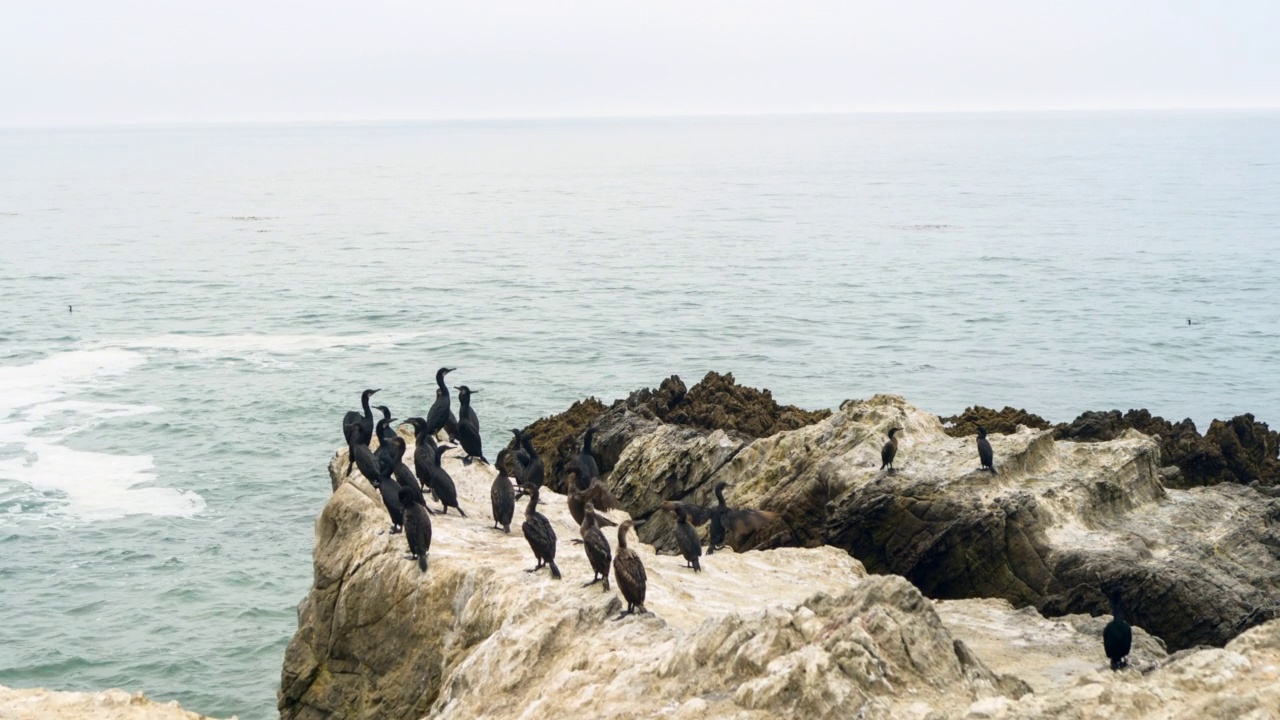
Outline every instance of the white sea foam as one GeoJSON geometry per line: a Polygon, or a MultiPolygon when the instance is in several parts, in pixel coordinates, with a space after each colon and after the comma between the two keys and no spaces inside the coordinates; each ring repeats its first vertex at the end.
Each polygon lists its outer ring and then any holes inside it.
{"type": "Polygon", "coordinates": [[[100,348],[60,353],[24,366],[0,367],[0,443],[22,446],[19,453],[0,461],[0,482],[23,483],[39,493],[53,493],[61,502],[54,510],[82,520],[103,520],[134,514],[175,515],[186,516],[201,512],[205,501],[194,492],[150,486],[155,480],[153,459],[145,455],[120,455],[76,450],[61,444],[66,437],[108,419],[139,415],[160,410],[152,406],[92,402],[65,398],[146,363],[144,354],[120,348],[100,348]]]}
{"type": "Polygon", "coordinates": [[[288,355],[338,348],[357,347],[385,347],[422,337],[424,332],[383,332],[352,335],[319,335],[297,334],[262,335],[247,334],[237,335],[162,335],[104,345],[133,350],[159,349],[193,352],[201,356],[215,355],[240,357],[250,360],[255,354],[288,355]]]}

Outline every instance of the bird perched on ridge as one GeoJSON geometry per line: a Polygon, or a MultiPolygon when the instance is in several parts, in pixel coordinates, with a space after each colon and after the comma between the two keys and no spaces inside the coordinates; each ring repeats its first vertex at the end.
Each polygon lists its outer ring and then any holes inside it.
{"type": "Polygon", "coordinates": [[[433,437],[450,423],[452,416],[450,408],[450,397],[448,388],[445,382],[445,376],[456,368],[440,367],[436,374],[437,389],[436,398],[426,415],[427,433],[433,437]]]}
{"type": "Polygon", "coordinates": [[[687,521],[683,509],[677,506],[674,510],[676,517],[675,537],[682,555],[686,561],[686,566],[700,572],[701,543],[695,530],[687,521]]]}
{"type": "Polygon", "coordinates": [[[735,509],[728,506],[723,494],[724,489],[730,486],[724,482],[718,482],[714,489],[718,504],[710,510],[710,524],[708,555],[725,546],[730,532],[736,537],[740,534],[761,528],[778,518],[778,514],[770,511],[743,508],[735,509]]]}
{"type": "Polygon", "coordinates": [[[404,486],[399,489],[399,499],[404,507],[404,529],[410,552],[409,558],[417,560],[420,571],[425,572],[427,568],[427,554],[431,545],[432,530],[430,517],[419,490],[414,495],[415,488],[404,486]]]}
{"type": "Polygon", "coordinates": [[[882,463],[881,470],[887,468],[890,474],[895,472],[892,464],[898,449],[898,441],[896,437],[897,432],[901,432],[901,428],[894,427],[889,430],[888,435],[889,439],[882,448],[881,453],[882,463]]]}
{"type": "MultiPolygon", "coordinates": [[[[411,425],[415,431],[415,443],[414,466],[418,478],[424,487],[430,488],[428,481],[431,472],[430,468],[434,466],[437,447],[434,437],[429,433],[426,421],[420,417],[411,417],[404,422],[411,425]]],[[[432,496],[435,497],[434,490],[432,496]]]]}
{"type": "Polygon", "coordinates": [[[400,500],[400,487],[390,474],[382,474],[375,485],[379,493],[390,518],[391,522],[390,534],[396,534],[400,532],[403,526],[404,518],[404,507],[400,500]]]}
{"type": "Polygon", "coordinates": [[[1113,618],[1105,627],[1103,632],[1104,650],[1110,661],[1111,670],[1115,671],[1127,666],[1127,657],[1130,653],[1132,641],[1132,630],[1126,619],[1120,588],[1112,588],[1109,597],[1113,618]]]}
{"type": "Polygon", "coordinates": [[[594,572],[593,580],[583,585],[589,586],[603,579],[603,590],[608,593],[609,587],[609,573],[612,555],[608,542],[595,520],[596,515],[593,504],[589,502],[586,505],[585,519],[580,526],[580,533],[588,560],[594,572]]]}
{"type": "Polygon", "coordinates": [[[456,487],[450,475],[441,467],[441,458],[446,451],[454,447],[449,445],[441,445],[436,448],[434,461],[429,470],[427,482],[433,494],[443,505],[442,514],[447,514],[447,508],[453,507],[458,510],[459,514],[466,518],[465,512],[460,508],[458,503],[456,487]]]}
{"type": "Polygon", "coordinates": [[[527,483],[541,487],[544,483],[545,470],[543,462],[533,445],[529,435],[518,429],[512,429],[518,447],[515,457],[517,463],[516,476],[521,484],[527,483]]]}
{"type": "Polygon", "coordinates": [[[627,610],[621,613],[617,619],[636,612],[646,612],[644,605],[646,595],[647,579],[643,564],[637,553],[627,546],[626,535],[633,526],[633,521],[627,520],[618,527],[618,550],[613,561],[614,572],[618,587],[628,604],[627,610]]]}
{"type": "MultiPolygon", "coordinates": [[[[363,414],[353,411],[348,411],[343,417],[343,431],[348,447],[357,444],[368,446],[373,435],[374,424],[372,412],[369,403],[371,396],[379,391],[378,389],[365,389],[361,395],[361,403],[363,410],[363,414]]],[[[345,474],[350,474],[354,458],[349,452],[349,462],[345,474]]]]}
{"type": "Polygon", "coordinates": [[[990,471],[993,475],[997,473],[993,463],[993,451],[992,447],[987,439],[987,431],[982,426],[978,426],[977,446],[981,465],[981,469],[990,471]]]}
{"type": "MultiPolygon", "coordinates": [[[[567,503],[570,514],[576,524],[581,525],[584,520],[586,513],[587,495],[581,484],[580,468],[572,465],[568,470],[569,478],[566,484],[567,496],[567,503]]],[[[595,513],[596,520],[598,527],[616,527],[617,523],[602,515],[595,513]]]]}
{"type": "Polygon", "coordinates": [[[489,463],[483,455],[481,438],[478,417],[471,405],[471,396],[475,392],[463,384],[459,389],[459,399],[460,403],[459,416],[457,423],[457,437],[466,455],[462,461],[469,465],[473,457],[478,457],[482,462],[489,463]]]}
{"type": "Polygon", "coordinates": [[[506,471],[506,463],[510,455],[510,449],[504,448],[498,454],[496,464],[498,473],[491,487],[491,506],[495,527],[509,533],[514,511],[516,497],[515,489],[506,471]]]}
{"type": "Polygon", "coordinates": [[[600,470],[592,451],[592,444],[596,429],[589,426],[584,434],[582,448],[579,453],[566,467],[566,472],[571,472],[573,468],[577,468],[579,472],[579,481],[584,489],[590,481],[600,475],[600,470]]]}
{"type": "Polygon", "coordinates": [[[526,510],[526,518],[522,526],[523,533],[538,562],[534,568],[525,570],[528,572],[535,572],[545,566],[549,567],[553,579],[561,580],[561,574],[554,561],[556,552],[556,536],[550,521],[536,510],[539,497],[539,488],[532,485],[525,485],[521,488],[528,494],[529,500],[526,510]]]}
{"type": "Polygon", "coordinates": [[[386,406],[375,406],[384,415],[376,424],[376,435],[379,441],[379,445],[375,453],[380,469],[380,473],[385,474],[391,473],[394,468],[395,461],[393,457],[393,452],[391,439],[397,434],[389,427],[393,419],[389,410],[386,406]]]}

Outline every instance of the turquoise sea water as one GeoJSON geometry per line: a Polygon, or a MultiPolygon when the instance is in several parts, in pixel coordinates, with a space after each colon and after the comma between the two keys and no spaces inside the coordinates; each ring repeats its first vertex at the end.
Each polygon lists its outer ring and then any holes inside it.
{"type": "Polygon", "coordinates": [[[341,442],[340,417],[370,385],[400,418],[426,411],[438,365],[457,366],[452,382],[473,386],[488,448],[506,442],[506,432],[590,394],[609,400],[678,372],[690,384],[714,368],[805,407],[832,407],[846,398],[893,391],[934,412],[1011,404],[1063,421],[1086,409],[1141,407],[1199,423],[1244,412],[1280,423],[1280,269],[1280,113],[966,115],[23,130],[0,130],[0,669],[0,684],[78,689],[125,687],[217,716],[272,718],[281,659],[310,580],[313,520],[330,491],[324,465],[341,442]]]}

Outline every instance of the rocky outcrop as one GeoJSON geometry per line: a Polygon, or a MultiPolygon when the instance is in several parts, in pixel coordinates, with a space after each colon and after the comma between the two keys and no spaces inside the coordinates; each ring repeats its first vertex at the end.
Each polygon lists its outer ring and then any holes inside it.
{"type": "MultiPolygon", "coordinates": [[[[793,430],[819,421],[831,415],[829,410],[807,411],[794,406],[779,406],[769,391],[739,385],[731,374],[709,373],[690,389],[675,375],[663,380],[657,389],[639,390],[607,407],[594,398],[576,403],[563,413],[538,420],[525,429],[547,468],[547,485],[563,493],[564,469],[567,462],[578,454],[585,429],[606,415],[633,414],[659,423],[713,431],[720,430],[745,438],[766,437],[782,431],[793,430]]],[[[613,432],[609,437],[599,437],[594,448],[603,473],[611,469],[626,439],[613,432]]]]}
{"type": "Polygon", "coordinates": [[[861,709],[870,717],[890,717],[922,702],[946,707],[996,695],[1016,697],[1026,690],[1022,682],[995,674],[949,636],[930,602],[901,577],[868,578],[859,563],[837,548],[785,549],[746,554],[722,553],[705,559],[703,573],[694,574],[678,557],[656,555],[649,545],[637,548],[648,572],[648,614],[614,621],[623,606],[615,593],[581,585],[592,576],[584,552],[567,541],[577,536],[563,496],[547,491],[541,508],[556,528],[563,581],[525,572],[534,562],[524,537],[490,528],[487,495],[493,474],[486,466],[445,459],[470,517],[436,516],[428,573],[403,558],[404,536],[386,534],[386,514],[366,480],[343,476],[345,450],[329,466],[337,488],[317,520],[314,587],[299,608],[299,629],[286,651],[279,701],[282,718],[526,717],[630,717],[668,707],[687,717],[848,717],[861,709]]]}
{"type": "Polygon", "coordinates": [[[658,510],[664,499],[713,504],[712,487],[719,481],[729,482],[728,503],[778,512],[778,522],[730,541],[736,549],[832,545],[849,551],[875,573],[903,575],[932,598],[997,597],[1053,615],[1104,611],[1103,587],[1124,587],[1139,623],[1177,649],[1203,644],[1222,645],[1247,628],[1280,615],[1280,502],[1254,489],[1233,484],[1183,490],[1164,488],[1158,441],[1130,429],[1107,442],[1058,442],[1052,430],[1021,429],[1013,434],[992,434],[999,476],[980,472],[972,438],[952,438],[937,417],[916,409],[897,396],[881,395],[866,401],[850,402],[826,420],[765,438],[667,424],[625,408],[613,408],[595,420],[598,442],[618,450],[608,481],[625,508],[646,521],[640,535],[663,551],[670,549],[672,517],[658,510]],[[880,472],[879,450],[891,425],[904,428],[896,475],[880,472]]]}
{"type": "Polygon", "coordinates": [[[131,694],[121,690],[110,690],[99,692],[61,692],[42,689],[12,689],[0,685],[0,718],[15,720],[77,720],[83,718],[93,718],[103,720],[210,720],[206,716],[184,710],[175,702],[162,703],[151,700],[141,693],[131,694]]]}
{"type": "Polygon", "coordinates": [[[1112,440],[1131,428],[1156,438],[1160,442],[1162,461],[1165,465],[1177,468],[1177,472],[1165,473],[1166,484],[1171,487],[1188,488],[1230,482],[1270,487],[1280,484],[1280,460],[1276,457],[1280,446],[1280,435],[1248,414],[1235,417],[1228,421],[1214,420],[1202,437],[1190,419],[1172,423],[1145,410],[1132,410],[1122,415],[1117,409],[1107,412],[1085,412],[1070,423],[1058,426],[1055,431],[1056,439],[1089,442],[1112,440]]]}
{"type": "Polygon", "coordinates": [[[1166,486],[1184,489],[1227,482],[1273,487],[1280,484],[1280,435],[1248,413],[1226,421],[1214,420],[1204,435],[1199,434],[1193,421],[1187,419],[1174,423],[1143,410],[1086,411],[1071,422],[1053,426],[1041,417],[1022,410],[1007,407],[1000,411],[972,406],[959,415],[941,419],[948,434],[954,437],[974,436],[978,425],[983,425],[991,433],[1010,434],[1020,425],[1036,429],[1054,428],[1055,439],[1079,442],[1111,441],[1132,429],[1156,438],[1160,444],[1163,480],[1166,486]]]}
{"type": "MultiPolygon", "coordinates": [[[[787,548],[704,557],[704,573],[688,571],[679,558],[637,547],[649,575],[648,614],[615,620],[623,605],[614,593],[580,585],[592,576],[559,494],[547,492],[543,508],[557,530],[563,581],[524,572],[534,561],[522,537],[493,530],[487,520],[490,468],[445,458],[470,517],[437,516],[428,572],[404,558],[404,536],[386,534],[386,513],[364,479],[344,476],[345,450],[329,466],[336,489],[316,522],[315,585],[299,608],[299,628],[286,653],[279,698],[281,718],[621,718],[665,716],[680,718],[1026,718],[1123,716],[1129,718],[1265,718],[1262,708],[1275,708],[1280,620],[1240,636],[1225,648],[1166,655],[1163,643],[1136,627],[1131,670],[1109,672],[1098,638],[1106,618],[1072,615],[1053,620],[995,599],[933,602],[900,576],[868,576],[858,561],[834,547],[787,548]]],[[[847,408],[816,426],[774,436],[769,448],[716,450],[727,433],[663,424],[648,428],[689,449],[692,456],[728,454],[722,473],[749,452],[763,452],[759,460],[791,457],[788,448],[846,446],[846,458],[860,473],[884,421],[908,427],[902,476],[942,462],[927,447],[946,438],[938,422],[895,398],[883,397],[847,408]]],[[[1045,515],[1088,501],[1029,473],[1049,474],[1061,460],[1050,435],[1026,430],[995,442],[1013,486],[1045,484],[1045,515]],[[1020,455],[1007,452],[1023,443],[1032,451],[1020,455]]],[[[1097,491],[1104,504],[1149,507],[1170,499],[1143,487],[1144,473],[1136,469],[1116,484],[1127,500],[1104,488],[1097,491]]],[[[1152,441],[1131,434],[1113,444],[1080,445],[1100,467],[1126,456],[1132,465],[1152,441]]],[[[623,448],[618,467],[634,467],[633,453],[658,451],[642,439],[623,448]]],[[[976,476],[953,478],[955,493],[980,490],[976,476]]],[[[844,485],[858,482],[829,467],[812,470],[844,485]]],[[[765,489],[744,481],[734,491],[766,497],[765,489]]]]}

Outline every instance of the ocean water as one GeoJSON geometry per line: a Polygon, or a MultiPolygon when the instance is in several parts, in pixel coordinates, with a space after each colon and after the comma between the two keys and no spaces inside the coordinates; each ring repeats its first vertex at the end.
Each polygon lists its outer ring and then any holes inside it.
{"type": "Polygon", "coordinates": [[[427,410],[436,366],[457,366],[451,382],[471,385],[491,456],[516,427],[591,394],[609,400],[677,372],[690,384],[714,368],[805,407],[834,407],[847,398],[893,391],[934,412],[1011,404],[1063,421],[1084,410],[1139,407],[1199,424],[1247,411],[1280,423],[1280,269],[1280,112],[948,115],[0,130],[0,668],[0,684],[74,689],[129,688],[217,716],[273,718],[281,658],[310,582],[313,520],[330,492],[325,464],[342,441],[340,419],[368,386],[401,418],[427,410]]]}

